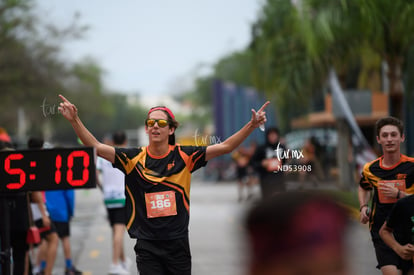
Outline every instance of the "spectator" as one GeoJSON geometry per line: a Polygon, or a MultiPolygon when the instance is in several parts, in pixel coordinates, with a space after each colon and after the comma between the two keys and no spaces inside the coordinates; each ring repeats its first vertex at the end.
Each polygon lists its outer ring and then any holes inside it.
{"type": "Polygon", "coordinates": [[[51,219],[54,224],[56,228],[57,233],[62,244],[65,261],[65,275],[79,275],[83,273],[76,268],[77,267],[73,264],[70,237],[70,221],[74,215],[75,195],[75,191],[72,189],[65,190],[60,190],[46,191],[46,205],[48,210],[50,214],[51,219]]]}
{"type": "Polygon", "coordinates": [[[249,147],[240,147],[232,154],[232,158],[236,164],[236,171],[238,187],[238,202],[242,201],[244,196],[244,188],[247,192],[246,199],[250,199],[252,196],[252,186],[254,183],[254,177],[253,173],[254,173],[253,169],[250,164],[250,160],[256,149],[256,145],[253,141],[249,147]]]}
{"type": "MultiPolygon", "coordinates": [[[[31,205],[32,215],[35,224],[39,229],[41,235],[42,241],[39,247],[34,270],[35,275],[51,275],[53,270],[57,253],[58,241],[58,237],[55,226],[51,221],[44,202],[44,192],[37,191],[32,193],[32,197],[33,197],[31,205]]],[[[39,149],[43,148],[44,139],[32,137],[28,141],[28,149],[39,149]]]]}
{"type": "Polygon", "coordinates": [[[314,186],[318,186],[319,181],[324,179],[323,171],[320,159],[322,154],[320,144],[314,136],[312,136],[305,140],[304,145],[302,149],[303,154],[303,158],[299,159],[299,162],[302,167],[299,171],[299,180],[301,184],[301,188],[303,188],[304,183],[306,179],[310,179],[314,186]]]}
{"type": "MultiPolygon", "coordinates": [[[[0,194],[0,246],[1,274],[10,274],[11,270],[13,270],[13,275],[20,275],[24,274],[25,270],[29,270],[29,263],[26,256],[29,250],[29,246],[26,242],[26,238],[29,227],[29,214],[28,196],[26,192],[17,192],[19,193],[7,194],[0,194]],[[10,261],[10,253],[13,258],[13,262],[10,261]]],[[[0,128],[0,151],[14,150],[10,137],[5,129],[0,128]]]]}
{"type": "Polygon", "coordinates": [[[278,128],[273,127],[266,130],[265,137],[265,143],[259,146],[256,151],[251,160],[252,165],[256,170],[259,176],[259,180],[260,184],[262,197],[265,198],[279,192],[286,192],[285,179],[285,172],[281,169],[283,164],[286,163],[288,156],[285,155],[285,146],[280,141],[280,133],[278,128]]]}

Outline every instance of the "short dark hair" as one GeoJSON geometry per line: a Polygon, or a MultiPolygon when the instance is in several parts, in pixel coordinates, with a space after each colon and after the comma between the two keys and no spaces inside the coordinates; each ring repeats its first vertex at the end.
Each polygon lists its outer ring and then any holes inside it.
{"type": "Polygon", "coordinates": [[[279,128],[275,127],[271,127],[267,129],[266,132],[266,136],[267,136],[271,133],[275,133],[279,136],[280,136],[280,132],[279,128]]]}
{"type": "Polygon", "coordinates": [[[27,143],[28,147],[28,148],[33,149],[39,149],[43,147],[44,141],[42,138],[36,137],[31,137],[30,139],[29,137],[28,144],[27,143]]]}
{"type": "Polygon", "coordinates": [[[121,145],[125,143],[127,138],[126,137],[126,136],[125,132],[121,131],[117,131],[115,132],[114,132],[112,136],[112,140],[115,146],[116,145],[121,145]]]}
{"type": "Polygon", "coordinates": [[[397,127],[399,131],[401,136],[403,135],[404,131],[404,126],[401,120],[397,118],[390,116],[379,119],[376,123],[376,135],[378,136],[380,135],[380,131],[382,128],[383,127],[387,125],[392,125],[397,127]]]}

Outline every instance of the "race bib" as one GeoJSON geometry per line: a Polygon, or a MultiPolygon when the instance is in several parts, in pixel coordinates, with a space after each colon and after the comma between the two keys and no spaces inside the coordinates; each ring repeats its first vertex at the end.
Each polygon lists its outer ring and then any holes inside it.
{"type": "Polygon", "coordinates": [[[147,215],[148,218],[153,218],[169,216],[177,215],[175,192],[171,191],[163,191],[165,192],[146,193],[145,196],[147,215]]]}
{"type": "MultiPolygon", "coordinates": [[[[406,188],[405,184],[405,180],[381,180],[383,181],[379,181],[378,184],[384,184],[392,186],[398,188],[400,191],[405,192],[406,188]]],[[[379,201],[382,203],[393,203],[397,202],[398,199],[395,197],[389,197],[382,193],[380,188],[378,188],[379,201]]]]}

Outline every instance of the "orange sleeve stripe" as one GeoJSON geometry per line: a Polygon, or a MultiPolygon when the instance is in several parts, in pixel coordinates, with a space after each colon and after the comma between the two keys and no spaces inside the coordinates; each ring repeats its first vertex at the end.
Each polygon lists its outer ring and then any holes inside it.
{"type": "Polygon", "coordinates": [[[186,164],[187,168],[188,166],[189,171],[192,171],[194,164],[193,162],[191,165],[189,165],[191,160],[191,158],[192,156],[187,155],[186,153],[181,150],[181,147],[179,147],[179,150],[178,150],[182,159],[183,159],[186,164]]]}
{"type": "Polygon", "coordinates": [[[404,162],[414,162],[414,158],[412,157],[410,157],[405,155],[401,155],[401,160],[399,161],[404,162]]]}
{"type": "Polygon", "coordinates": [[[189,171],[193,171],[195,163],[197,163],[197,162],[200,158],[204,156],[204,154],[202,154],[197,158],[193,161],[192,162],[193,157],[199,152],[195,152],[190,156],[189,156],[181,150],[181,147],[178,147],[181,158],[183,159],[187,166],[189,170],[189,171]],[[191,165],[189,164],[190,162],[191,160],[191,165]]]}
{"type": "Polygon", "coordinates": [[[181,157],[186,164],[187,166],[189,161],[190,160],[190,156],[189,156],[184,152],[181,150],[181,147],[178,147],[178,151],[181,157]]]}
{"type": "MultiPolygon", "coordinates": [[[[194,160],[192,164],[189,168],[191,168],[188,170],[192,171],[193,171],[193,170],[195,163],[197,163],[198,162],[200,158],[204,156],[204,154],[201,154],[199,157],[194,160]]],[[[193,156],[197,153],[195,153],[191,156],[193,156]]]]}
{"type": "Polygon", "coordinates": [[[118,155],[116,155],[116,156],[124,168],[126,174],[130,174],[130,173],[134,168],[140,157],[140,154],[139,154],[132,159],[129,159],[124,153],[125,159],[126,157],[126,162],[118,155]]]}

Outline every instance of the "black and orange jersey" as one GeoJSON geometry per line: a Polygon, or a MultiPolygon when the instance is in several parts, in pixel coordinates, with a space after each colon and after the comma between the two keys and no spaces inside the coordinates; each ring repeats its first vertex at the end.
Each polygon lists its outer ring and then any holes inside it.
{"type": "Polygon", "coordinates": [[[373,190],[372,205],[370,220],[370,225],[371,233],[373,238],[379,238],[379,230],[386,219],[392,208],[395,203],[385,203],[381,202],[378,190],[379,183],[382,181],[398,181],[405,185],[405,192],[409,194],[414,194],[414,158],[403,155],[402,154],[398,163],[391,167],[384,167],[382,164],[383,156],[366,164],[365,165],[362,172],[362,176],[359,183],[361,187],[366,190],[373,190]]]}
{"type": "Polygon", "coordinates": [[[125,173],[125,185],[127,220],[127,227],[129,235],[133,238],[152,240],[168,240],[187,237],[188,235],[190,196],[191,173],[200,168],[206,165],[205,157],[206,147],[186,146],[176,145],[169,145],[169,150],[164,156],[155,156],[151,155],[147,147],[131,148],[115,148],[115,157],[114,167],[118,168],[125,173]],[[152,213],[152,211],[165,210],[174,212],[175,213],[159,214],[158,212],[152,213]],[[170,200],[172,194],[174,199],[170,200]]]}

